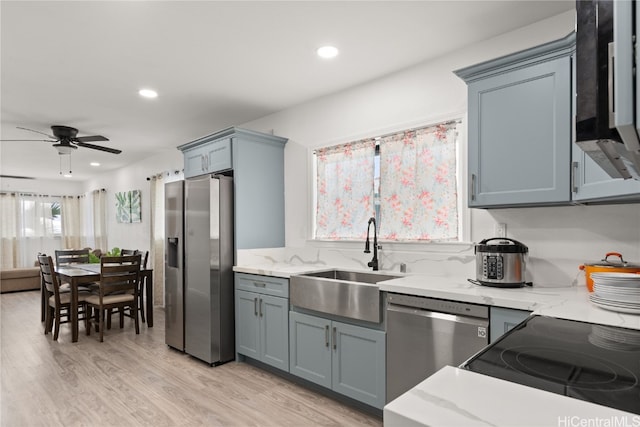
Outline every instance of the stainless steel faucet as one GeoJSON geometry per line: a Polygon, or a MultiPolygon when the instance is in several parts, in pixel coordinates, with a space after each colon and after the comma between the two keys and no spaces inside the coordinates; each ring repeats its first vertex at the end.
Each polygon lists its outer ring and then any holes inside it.
{"type": "Polygon", "coordinates": [[[371,217],[368,221],[367,235],[365,245],[364,253],[370,253],[370,246],[369,233],[372,222],[373,224],[374,231],[374,235],[373,248],[374,246],[373,256],[372,260],[367,264],[370,267],[372,267],[373,271],[378,271],[379,267],[378,258],[378,248],[377,237],[376,222],[374,217],[371,217]]]}

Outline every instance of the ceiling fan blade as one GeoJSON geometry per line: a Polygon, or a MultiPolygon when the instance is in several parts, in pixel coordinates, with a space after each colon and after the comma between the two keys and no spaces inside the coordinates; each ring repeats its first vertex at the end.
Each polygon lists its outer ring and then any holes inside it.
{"type": "Polygon", "coordinates": [[[107,147],[99,146],[82,142],[77,142],[77,146],[93,149],[107,152],[115,154],[119,154],[123,151],[120,150],[107,147]]]}
{"type": "Polygon", "coordinates": [[[99,135],[95,135],[93,136],[86,136],[73,138],[73,141],[78,142],[90,142],[105,141],[109,141],[109,139],[103,136],[99,135]]]}
{"type": "Polygon", "coordinates": [[[22,142],[33,141],[52,142],[58,142],[58,140],[49,140],[39,139],[21,140],[3,139],[4,140],[0,140],[0,141],[5,142],[22,142]]]}
{"type": "Polygon", "coordinates": [[[41,134],[46,136],[57,141],[59,139],[54,136],[35,130],[18,126],[17,129],[20,129],[29,131],[41,134]]]}

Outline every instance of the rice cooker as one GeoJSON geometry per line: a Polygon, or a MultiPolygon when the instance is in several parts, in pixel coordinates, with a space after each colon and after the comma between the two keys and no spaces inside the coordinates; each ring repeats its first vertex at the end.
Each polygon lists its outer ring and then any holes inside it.
{"type": "Polygon", "coordinates": [[[513,239],[497,237],[483,240],[475,245],[476,265],[476,282],[482,285],[497,287],[519,287],[530,284],[525,281],[525,274],[526,266],[525,257],[528,252],[527,246],[513,239]]]}

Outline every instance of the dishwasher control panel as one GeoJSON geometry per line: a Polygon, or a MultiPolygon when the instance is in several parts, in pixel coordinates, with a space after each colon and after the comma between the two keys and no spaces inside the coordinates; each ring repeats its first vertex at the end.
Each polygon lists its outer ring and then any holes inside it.
{"type": "Polygon", "coordinates": [[[455,301],[442,300],[433,298],[409,295],[401,294],[387,293],[387,305],[399,305],[424,310],[439,312],[483,318],[489,318],[489,308],[485,306],[455,301]]]}

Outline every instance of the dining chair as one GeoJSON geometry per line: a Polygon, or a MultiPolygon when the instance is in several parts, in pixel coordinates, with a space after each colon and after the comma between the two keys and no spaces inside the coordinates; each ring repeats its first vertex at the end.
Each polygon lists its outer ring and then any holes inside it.
{"type": "MultiPolygon", "coordinates": [[[[145,290],[145,278],[140,274],[138,284],[138,310],[140,314],[141,322],[146,323],[145,314],[145,306],[144,302],[145,290]]],[[[121,255],[142,255],[141,265],[141,269],[146,269],[149,255],[149,250],[144,253],[138,250],[121,249],[121,255]]],[[[124,316],[131,317],[131,312],[128,313],[123,310],[119,310],[120,318],[120,326],[122,329],[124,322],[124,316]]],[[[112,312],[110,309],[107,313],[107,329],[111,329],[111,318],[112,312]]]]}
{"type": "Polygon", "coordinates": [[[91,324],[95,324],[98,328],[101,343],[103,341],[106,311],[117,309],[118,311],[128,308],[134,321],[136,334],[139,334],[139,325],[137,313],[138,307],[138,287],[141,259],[141,255],[128,255],[130,256],[101,257],[101,269],[98,293],[90,295],[85,299],[89,310],[89,324],[86,329],[87,336],[91,334],[91,324]]]}
{"type": "Polygon", "coordinates": [[[56,265],[58,266],[66,264],[77,263],[89,263],[89,249],[80,249],[76,250],[55,250],[56,265]]]}
{"type": "MultiPolygon", "coordinates": [[[[45,315],[45,334],[50,333],[55,323],[53,339],[57,341],[59,334],[60,324],[69,322],[71,315],[70,309],[71,305],[71,292],[61,292],[59,282],[54,267],[53,261],[51,257],[46,255],[39,255],[38,260],[41,273],[43,289],[47,304],[45,315]]],[[[85,320],[85,328],[88,327],[87,320],[87,311],[86,298],[91,295],[90,292],[83,290],[78,290],[78,312],[80,320],[85,320]]]]}

